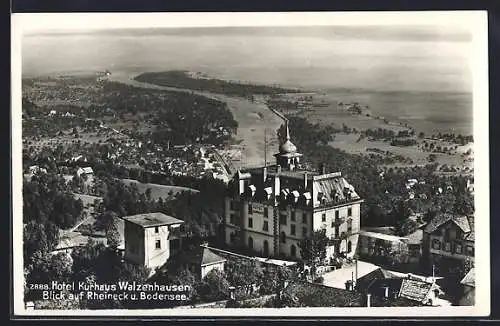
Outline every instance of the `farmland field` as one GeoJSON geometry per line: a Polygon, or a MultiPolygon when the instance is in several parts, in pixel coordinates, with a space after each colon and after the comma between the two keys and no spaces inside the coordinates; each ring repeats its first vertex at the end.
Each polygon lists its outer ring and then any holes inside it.
{"type": "Polygon", "coordinates": [[[151,198],[154,200],[158,200],[160,197],[164,200],[171,198],[174,195],[180,192],[186,191],[195,192],[199,191],[191,188],[176,186],[164,185],[148,183],[142,183],[136,180],[130,179],[121,179],[122,182],[127,185],[136,185],[140,193],[145,193],[147,189],[151,189],[151,198]]]}

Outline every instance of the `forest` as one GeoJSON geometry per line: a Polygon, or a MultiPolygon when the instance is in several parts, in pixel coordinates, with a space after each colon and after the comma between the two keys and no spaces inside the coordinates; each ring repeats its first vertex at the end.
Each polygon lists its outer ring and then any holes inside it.
{"type": "Polygon", "coordinates": [[[231,81],[231,82],[213,78],[208,79],[194,78],[187,75],[185,71],[166,71],[164,72],[153,72],[143,73],[134,78],[137,81],[149,83],[164,86],[197,90],[247,98],[251,98],[255,94],[270,95],[284,93],[293,93],[298,91],[279,87],[261,85],[245,84],[231,81]]]}

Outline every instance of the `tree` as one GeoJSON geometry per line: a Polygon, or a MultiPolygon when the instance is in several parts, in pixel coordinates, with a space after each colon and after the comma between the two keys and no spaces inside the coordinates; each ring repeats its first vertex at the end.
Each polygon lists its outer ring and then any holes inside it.
{"type": "Polygon", "coordinates": [[[401,221],[397,221],[395,225],[394,231],[397,236],[406,236],[413,233],[414,232],[418,229],[418,224],[415,220],[407,218],[401,221]]]}
{"type": "Polygon", "coordinates": [[[107,244],[109,247],[115,250],[117,249],[120,243],[120,234],[118,230],[117,222],[117,218],[113,217],[109,227],[106,232],[107,244]]]}
{"type": "Polygon", "coordinates": [[[299,247],[301,252],[301,256],[303,260],[310,263],[312,267],[312,272],[315,276],[315,265],[320,262],[324,261],[326,258],[326,248],[329,241],[326,235],[326,229],[319,229],[321,230],[314,231],[311,237],[308,237],[304,239],[299,243],[299,247]]]}
{"type": "Polygon", "coordinates": [[[31,263],[33,254],[38,251],[44,253],[48,252],[55,248],[58,242],[59,238],[59,230],[55,224],[48,221],[44,223],[38,223],[34,221],[29,221],[25,226],[23,232],[23,238],[24,260],[25,265],[29,265],[31,263]]]}
{"type": "Polygon", "coordinates": [[[246,260],[228,261],[227,268],[227,272],[226,272],[228,280],[232,285],[237,286],[242,286],[245,290],[245,294],[247,295],[251,294],[252,290],[254,284],[260,284],[262,280],[264,274],[260,265],[260,264],[253,260],[250,261],[246,260]]]}
{"type": "Polygon", "coordinates": [[[225,299],[229,296],[229,290],[230,284],[228,281],[224,272],[214,269],[205,276],[201,281],[196,288],[196,290],[202,300],[208,302],[220,300],[225,299]]]}
{"type": "Polygon", "coordinates": [[[195,302],[199,300],[199,296],[197,292],[197,280],[195,275],[190,271],[186,269],[184,269],[177,273],[175,277],[171,280],[172,284],[176,284],[185,286],[185,285],[189,286],[189,291],[187,294],[190,298],[190,302],[195,302]]]}

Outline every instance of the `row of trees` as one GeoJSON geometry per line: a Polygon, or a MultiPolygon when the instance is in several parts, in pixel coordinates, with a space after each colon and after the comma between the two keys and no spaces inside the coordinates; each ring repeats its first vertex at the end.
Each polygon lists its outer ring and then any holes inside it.
{"type": "Polygon", "coordinates": [[[71,227],[80,219],[83,209],[83,202],[79,199],[75,199],[62,176],[51,173],[42,173],[32,176],[30,181],[24,180],[23,185],[23,219],[24,223],[34,222],[44,224],[49,222],[63,229],[71,227]]]}
{"type": "Polygon", "coordinates": [[[262,85],[245,84],[241,83],[231,82],[213,78],[195,78],[188,76],[185,71],[166,71],[164,72],[153,72],[143,73],[134,78],[135,80],[148,83],[164,86],[203,91],[250,98],[255,94],[273,95],[274,94],[297,92],[294,90],[277,87],[262,85]]]}

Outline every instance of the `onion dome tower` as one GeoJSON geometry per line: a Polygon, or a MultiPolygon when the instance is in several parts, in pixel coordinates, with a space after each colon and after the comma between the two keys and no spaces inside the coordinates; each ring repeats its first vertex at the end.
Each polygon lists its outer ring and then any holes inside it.
{"type": "Polygon", "coordinates": [[[285,120],[286,138],[284,142],[280,145],[279,149],[279,153],[275,154],[277,165],[281,167],[283,170],[287,170],[291,171],[295,170],[300,161],[301,154],[297,152],[297,147],[291,142],[290,137],[290,133],[289,129],[288,120],[285,120]]]}

